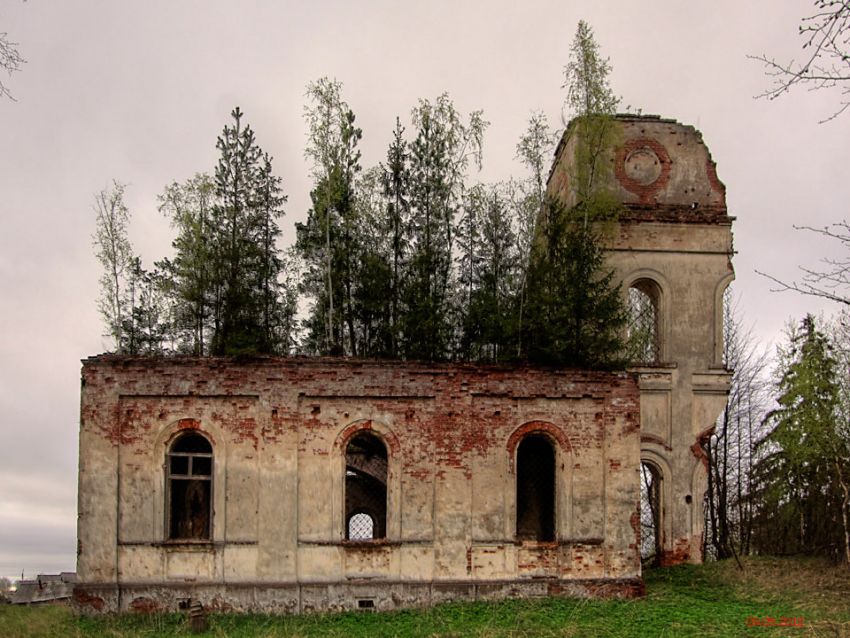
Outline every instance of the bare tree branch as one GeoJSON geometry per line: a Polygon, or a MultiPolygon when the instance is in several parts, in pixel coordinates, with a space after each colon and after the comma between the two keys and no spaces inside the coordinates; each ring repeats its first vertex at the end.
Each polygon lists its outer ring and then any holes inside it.
{"type": "MultiPolygon", "coordinates": [[[[0,68],[4,69],[10,77],[14,71],[21,71],[21,66],[26,62],[19,53],[17,48],[18,44],[9,40],[7,32],[0,32],[0,68]]],[[[9,90],[0,80],[0,98],[5,96],[15,101],[9,90]]]]}
{"type": "Polygon", "coordinates": [[[814,0],[815,13],[802,19],[798,34],[804,38],[803,49],[806,55],[802,62],[791,61],[787,63],[778,62],[775,58],[764,55],[747,57],[763,64],[767,76],[774,79],[772,86],[755,97],[760,98],[775,99],[788,92],[796,85],[802,85],[811,91],[823,89],[838,89],[841,96],[838,109],[819,123],[824,123],[837,117],[850,107],[850,28],[850,0],[814,0]]]}
{"type": "MultiPolygon", "coordinates": [[[[801,294],[823,298],[850,306],[850,256],[841,259],[825,258],[820,261],[826,267],[821,270],[799,266],[803,274],[799,280],[787,282],[760,271],[756,270],[758,274],[777,284],[778,288],[771,288],[773,292],[795,291],[801,294]]],[[[843,221],[820,228],[804,226],[794,226],[795,230],[812,232],[840,242],[850,255],[850,225],[847,221],[843,221]]]]}

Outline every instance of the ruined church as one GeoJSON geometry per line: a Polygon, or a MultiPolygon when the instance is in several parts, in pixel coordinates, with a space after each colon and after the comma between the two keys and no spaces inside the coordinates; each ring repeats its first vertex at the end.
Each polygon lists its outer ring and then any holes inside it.
{"type": "MultiPolygon", "coordinates": [[[[325,610],[388,609],[435,604],[442,601],[542,596],[632,596],[641,594],[640,468],[643,463],[653,476],[657,552],[663,564],[701,561],[706,464],[703,444],[725,404],[730,378],[722,359],[724,291],[733,278],[731,219],[709,150],[696,129],[657,116],[617,116],[620,134],[607,187],[624,206],[606,244],[607,263],[616,273],[631,313],[631,327],[650,335],[637,363],[626,372],[311,358],[151,358],[102,355],[82,361],[76,606],[84,612],[175,610],[198,601],[208,609],[295,613],[325,610]]],[[[556,152],[547,191],[570,205],[575,203],[570,178],[576,144],[567,131],[556,152]]]]}

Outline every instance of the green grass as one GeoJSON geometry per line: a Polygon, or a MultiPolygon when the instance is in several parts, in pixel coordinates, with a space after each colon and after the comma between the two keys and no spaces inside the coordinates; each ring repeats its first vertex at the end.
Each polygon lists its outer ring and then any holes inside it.
{"type": "MultiPolygon", "coordinates": [[[[740,636],[823,636],[850,638],[850,570],[813,560],[759,558],[746,560],[744,573],[731,561],[698,566],[681,566],[646,573],[647,597],[638,600],[618,601],[547,599],[505,601],[497,603],[462,603],[441,605],[431,609],[380,614],[356,613],[299,616],[211,615],[209,637],[224,637],[437,638],[615,637],[740,636]],[[804,627],[780,627],[748,626],[747,621],[751,618],[803,618],[804,627]]],[[[64,606],[22,608],[3,605],[0,609],[0,635],[24,638],[61,637],[121,637],[191,636],[185,615],[128,615],[79,618],[64,606]]]]}

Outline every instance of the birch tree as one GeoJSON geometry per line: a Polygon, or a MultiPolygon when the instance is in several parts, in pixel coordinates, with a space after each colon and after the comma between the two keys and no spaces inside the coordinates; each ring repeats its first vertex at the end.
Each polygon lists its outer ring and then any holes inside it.
{"type": "Polygon", "coordinates": [[[538,219],[544,210],[545,182],[551,161],[555,138],[544,113],[538,111],[530,116],[526,129],[516,146],[516,156],[528,170],[528,176],[516,185],[510,184],[511,197],[516,214],[517,263],[519,268],[519,287],[516,331],[517,335],[516,353],[519,357],[523,349],[522,338],[527,297],[528,272],[533,242],[536,232],[538,219]]]}
{"type": "Polygon", "coordinates": [[[577,205],[583,209],[583,224],[609,217],[616,212],[617,204],[607,192],[599,188],[613,169],[607,156],[619,141],[619,128],[613,117],[620,100],[614,93],[609,82],[611,67],[609,60],[601,56],[591,27],[583,21],[579,21],[571,49],[571,57],[565,68],[566,107],[575,116],[568,127],[565,136],[576,136],[575,159],[570,177],[571,187],[576,191],[577,205]]]}
{"type": "Polygon", "coordinates": [[[113,179],[112,185],[98,192],[95,196],[94,208],[96,215],[96,227],[93,239],[97,257],[102,267],[100,282],[101,290],[98,307],[106,325],[106,335],[112,339],[114,352],[123,352],[123,340],[124,324],[132,305],[128,297],[128,283],[134,255],[128,236],[128,228],[130,221],[130,213],[124,201],[125,184],[113,179]]]}
{"type": "Polygon", "coordinates": [[[221,306],[221,286],[215,277],[214,250],[214,229],[211,222],[212,208],[215,196],[215,183],[209,175],[200,172],[182,184],[175,182],[167,186],[159,198],[159,210],[170,219],[171,225],[177,234],[172,243],[175,253],[174,260],[163,263],[163,269],[169,273],[173,287],[172,293],[175,300],[174,323],[178,351],[197,356],[208,355],[213,331],[213,315],[221,306]]]}
{"type": "Polygon", "coordinates": [[[353,309],[355,259],[358,249],[354,242],[357,228],[354,181],[361,169],[358,145],[363,133],[355,124],[355,114],[341,96],[342,83],[322,77],[307,86],[308,103],[303,114],[308,126],[308,140],[304,155],[312,162],[313,188],[311,192],[312,205],[305,224],[296,224],[298,249],[308,268],[304,289],[313,299],[309,320],[311,349],[322,354],[357,354],[353,309]]]}

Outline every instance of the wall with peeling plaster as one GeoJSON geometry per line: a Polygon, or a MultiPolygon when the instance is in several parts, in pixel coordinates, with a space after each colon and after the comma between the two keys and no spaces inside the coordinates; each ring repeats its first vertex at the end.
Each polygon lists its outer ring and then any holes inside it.
{"type": "Polygon", "coordinates": [[[365,599],[379,609],[430,604],[435,601],[554,593],[632,595],[642,590],[635,517],[638,501],[639,393],[634,374],[493,367],[271,358],[246,361],[189,358],[153,359],[103,355],[84,361],[81,417],[79,539],[77,605],[85,611],[175,609],[185,598],[199,599],[210,608],[293,612],[356,608],[365,599]],[[167,541],[164,462],[170,441],[185,429],[199,430],[213,443],[214,455],[212,540],[208,542],[167,541]],[[344,540],[344,452],[348,439],[365,428],[381,438],[388,450],[387,539],[357,542],[344,540]],[[556,542],[515,541],[516,478],[514,460],[522,436],[538,432],[550,438],[556,450],[556,542]]]}

